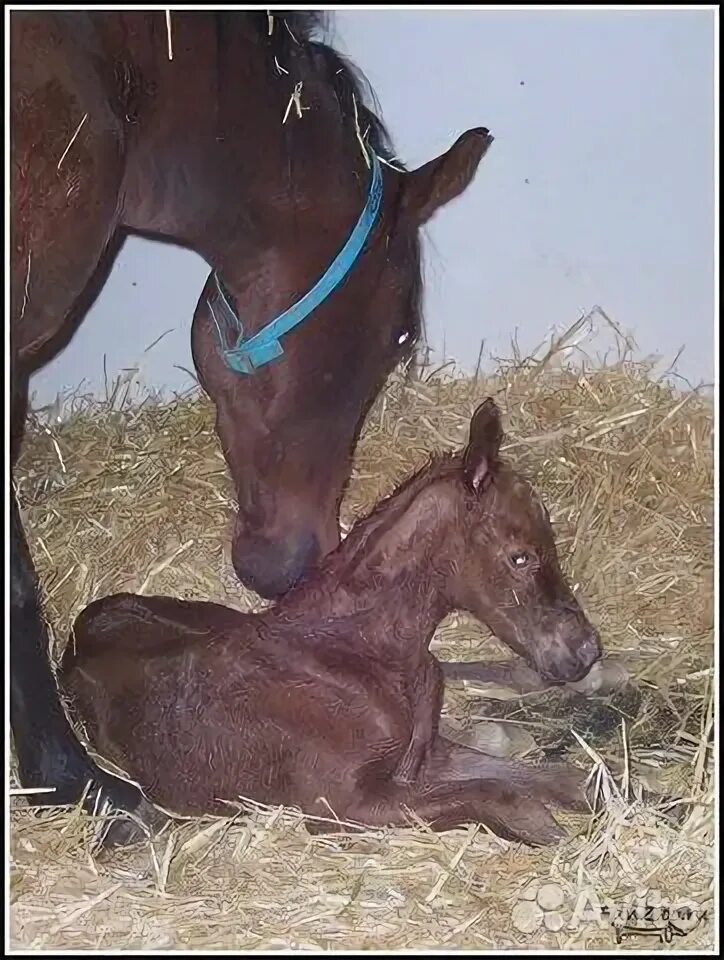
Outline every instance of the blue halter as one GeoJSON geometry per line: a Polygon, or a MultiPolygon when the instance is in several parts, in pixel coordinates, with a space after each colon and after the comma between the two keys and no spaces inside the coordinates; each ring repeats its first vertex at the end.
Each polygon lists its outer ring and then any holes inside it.
{"type": "Polygon", "coordinates": [[[354,266],[371,232],[380,211],[383,193],[383,184],[380,163],[374,152],[370,151],[372,159],[372,178],[367,202],[358,221],[346,243],[328,269],[311,290],[291,307],[271,321],[256,334],[244,342],[243,326],[237,313],[231,304],[215,271],[214,276],[216,290],[207,301],[218,333],[223,357],[227,365],[232,371],[242,374],[251,374],[261,367],[281,357],[284,352],[280,339],[304,321],[341,283],[354,266]],[[229,341],[224,335],[215,306],[221,315],[224,328],[236,336],[235,346],[229,346],[229,341]]]}

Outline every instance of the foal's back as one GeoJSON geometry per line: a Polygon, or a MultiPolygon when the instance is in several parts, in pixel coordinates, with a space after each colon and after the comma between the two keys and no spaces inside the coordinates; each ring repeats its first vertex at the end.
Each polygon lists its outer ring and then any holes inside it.
{"type": "Polygon", "coordinates": [[[198,805],[210,806],[210,797],[227,797],[222,782],[236,748],[233,732],[244,726],[253,737],[253,692],[261,692],[260,683],[249,682],[243,690],[233,687],[241,669],[252,681],[255,671],[257,640],[255,618],[216,604],[184,601],[168,598],[118,594],[92,603],[78,616],[62,662],[60,682],[70,701],[71,711],[83,719],[90,742],[100,745],[104,755],[137,778],[161,804],[165,804],[163,784],[177,783],[175,795],[187,803],[188,809],[173,808],[180,813],[193,812],[198,805]]]}
{"type": "Polygon", "coordinates": [[[60,680],[74,710],[85,722],[90,741],[101,746],[106,757],[134,775],[156,802],[181,814],[230,811],[225,803],[243,794],[262,802],[300,804],[309,809],[320,795],[330,800],[355,790],[362,770],[366,775],[385,776],[395,767],[408,736],[402,690],[398,697],[384,666],[355,651],[352,637],[348,646],[286,624],[272,612],[250,616],[216,604],[120,594],[91,603],[78,617],[62,663],[60,680]]]}

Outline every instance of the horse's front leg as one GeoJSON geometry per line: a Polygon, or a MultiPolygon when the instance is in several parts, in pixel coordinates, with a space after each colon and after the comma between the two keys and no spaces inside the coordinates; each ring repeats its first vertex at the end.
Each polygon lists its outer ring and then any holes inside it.
{"type": "MultiPolygon", "coordinates": [[[[64,711],[49,660],[48,632],[39,603],[37,578],[27,544],[14,491],[11,495],[10,565],[11,588],[10,653],[11,690],[10,703],[11,722],[20,781],[24,788],[52,788],[53,792],[30,794],[31,803],[43,805],[70,804],[78,801],[86,790],[85,805],[89,812],[129,811],[142,821],[157,820],[156,814],[136,787],[101,770],[90,758],[74,734],[64,711]]],[[[112,823],[103,839],[108,844],[128,842],[141,836],[144,831],[131,819],[119,819],[112,823]]]]}

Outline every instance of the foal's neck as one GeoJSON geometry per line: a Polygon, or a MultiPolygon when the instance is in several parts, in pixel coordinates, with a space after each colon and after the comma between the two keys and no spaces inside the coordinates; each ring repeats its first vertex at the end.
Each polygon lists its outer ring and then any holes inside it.
{"type": "Polygon", "coordinates": [[[312,591],[316,611],[332,625],[337,620],[345,633],[352,620],[366,645],[388,658],[415,658],[424,654],[437,625],[453,607],[449,589],[449,575],[454,528],[460,513],[455,481],[447,476],[416,483],[397,493],[370,517],[355,527],[348,538],[307,586],[300,589],[299,594],[309,603],[312,591]]]}

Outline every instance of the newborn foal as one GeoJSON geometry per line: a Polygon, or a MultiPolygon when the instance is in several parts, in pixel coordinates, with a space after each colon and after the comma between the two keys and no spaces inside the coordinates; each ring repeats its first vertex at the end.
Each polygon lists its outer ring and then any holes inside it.
{"type": "Polygon", "coordinates": [[[489,399],[475,412],[465,453],[434,461],[378,506],[313,573],[272,608],[251,616],[215,604],[122,594],[94,602],[79,616],[63,662],[61,681],[96,750],[116,763],[141,784],[150,799],[179,814],[228,813],[227,802],[244,795],[262,803],[296,805],[307,813],[375,826],[407,823],[406,807],[439,831],[468,822],[482,822],[503,836],[532,843],[553,842],[562,832],[545,805],[584,805],[582,772],[566,766],[536,768],[487,756],[437,734],[444,687],[441,668],[427,648],[437,624],[451,610],[462,607],[487,624],[541,675],[560,682],[583,676],[599,656],[598,639],[561,575],[547,512],[530,486],[497,458],[502,436],[497,406],[489,399]]]}

